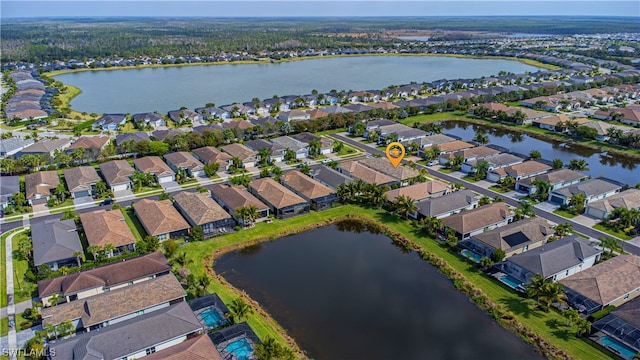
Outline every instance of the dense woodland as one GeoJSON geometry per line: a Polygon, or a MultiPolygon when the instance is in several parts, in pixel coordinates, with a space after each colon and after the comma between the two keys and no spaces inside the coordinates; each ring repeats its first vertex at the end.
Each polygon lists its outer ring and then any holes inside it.
{"type": "Polygon", "coordinates": [[[357,48],[393,45],[394,40],[389,31],[437,30],[442,32],[434,34],[435,39],[456,39],[470,34],[448,33],[444,31],[480,31],[493,32],[561,34],[590,33],[640,32],[640,25],[635,18],[598,18],[580,17],[540,18],[522,17],[434,18],[340,18],[268,19],[152,18],[103,18],[31,20],[27,19],[12,19],[3,21],[0,28],[2,33],[2,62],[23,61],[33,62],[104,57],[117,55],[128,58],[144,55],[150,56],[177,55],[208,55],[221,52],[246,51],[252,53],[268,50],[314,48],[319,49],[357,48]]]}

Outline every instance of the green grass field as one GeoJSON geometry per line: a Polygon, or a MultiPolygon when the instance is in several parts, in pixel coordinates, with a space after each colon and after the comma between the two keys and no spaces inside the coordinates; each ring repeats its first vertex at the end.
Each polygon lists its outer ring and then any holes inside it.
{"type": "Polygon", "coordinates": [[[559,209],[553,211],[555,214],[569,219],[573,218],[577,215],[575,215],[567,211],[559,209]]]}
{"type": "Polygon", "coordinates": [[[610,235],[618,238],[624,240],[631,240],[633,237],[624,233],[620,231],[616,231],[601,224],[597,224],[592,227],[595,229],[604,232],[610,235]]]}
{"type": "MultiPolygon", "coordinates": [[[[23,260],[15,255],[13,257],[14,283],[14,301],[16,304],[30,299],[34,296],[37,296],[37,284],[30,282],[25,279],[25,274],[29,268],[28,260],[23,260]]],[[[12,245],[14,253],[15,254],[18,248],[18,242],[22,239],[27,237],[27,233],[22,233],[13,237],[12,241],[12,245]]]]}

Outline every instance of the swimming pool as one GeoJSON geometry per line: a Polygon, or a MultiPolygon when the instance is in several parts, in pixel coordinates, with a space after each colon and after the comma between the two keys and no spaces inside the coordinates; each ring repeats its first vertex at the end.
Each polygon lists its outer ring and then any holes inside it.
{"type": "Polygon", "coordinates": [[[218,327],[227,321],[221,316],[221,314],[214,308],[209,308],[202,311],[199,315],[200,317],[207,326],[212,329],[218,327]]]}
{"type": "Polygon", "coordinates": [[[225,350],[234,354],[241,360],[248,360],[252,358],[253,350],[250,343],[247,339],[243,337],[233,341],[226,345],[224,349],[225,350]]]}
{"type": "Polygon", "coordinates": [[[479,263],[482,256],[479,255],[469,250],[465,249],[461,251],[461,254],[472,261],[476,263],[479,263]]]}
{"type": "Polygon", "coordinates": [[[619,341],[611,337],[607,336],[601,336],[600,341],[605,345],[613,349],[626,358],[629,359],[633,358],[637,353],[637,352],[619,341]]]}
{"type": "Polygon", "coordinates": [[[504,275],[499,278],[499,280],[507,285],[512,288],[518,290],[522,290],[523,286],[521,282],[513,277],[508,275],[504,275]]]}

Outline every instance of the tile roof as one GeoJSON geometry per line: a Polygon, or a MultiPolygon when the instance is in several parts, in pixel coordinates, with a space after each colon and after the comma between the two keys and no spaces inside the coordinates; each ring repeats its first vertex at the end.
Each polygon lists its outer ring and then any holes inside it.
{"type": "Polygon", "coordinates": [[[335,170],[330,167],[326,166],[322,164],[311,165],[312,173],[312,177],[317,180],[335,189],[338,185],[350,183],[354,181],[352,178],[335,170]]]}
{"type": "Polygon", "coordinates": [[[145,229],[149,234],[154,236],[182,230],[190,228],[189,224],[186,221],[173,206],[170,199],[158,201],[143,199],[134,204],[133,207],[137,216],[140,220],[145,229]]]}
{"type": "Polygon", "coordinates": [[[95,148],[100,149],[105,146],[110,139],[109,136],[103,135],[99,135],[97,136],[82,136],[77,139],[72,145],[67,148],[67,151],[71,151],[80,148],[86,149],[95,148]]]}
{"type": "Polygon", "coordinates": [[[153,253],[106,265],[71,274],[65,275],[50,279],[43,280],[38,282],[38,293],[40,297],[45,297],[54,293],[58,293],[64,296],[71,295],[89,289],[99,287],[114,286],[126,283],[135,280],[168,272],[172,269],[162,252],[157,251],[153,253]]]}
{"type": "Polygon", "coordinates": [[[90,297],[42,309],[41,313],[44,326],[51,325],[56,325],[68,320],[82,319],[83,327],[88,328],[93,325],[97,325],[109,320],[113,319],[174,300],[184,298],[186,294],[182,286],[172,273],[129,286],[110,291],[90,297]]]}
{"type": "Polygon", "coordinates": [[[559,281],[563,285],[573,290],[602,305],[608,304],[615,300],[636,289],[640,288],[640,257],[633,255],[619,255],[615,257],[597,264],[590,268],[568,277],[559,281]]]}
{"type": "Polygon", "coordinates": [[[418,171],[402,165],[395,167],[385,158],[367,158],[358,160],[359,163],[368,167],[374,170],[379,171],[385,174],[395,178],[399,180],[406,180],[414,178],[420,175],[418,171]]]}
{"type": "Polygon", "coordinates": [[[49,342],[48,347],[50,352],[55,351],[57,357],[61,359],[84,359],[88,360],[107,359],[117,359],[132,355],[147,348],[202,330],[201,326],[197,318],[186,302],[181,302],[172,306],[157,310],[107,327],[99,330],[76,335],[68,339],[49,342]]]}
{"type": "Polygon", "coordinates": [[[297,152],[297,151],[308,147],[308,145],[307,144],[288,136],[283,136],[272,139],[271,140],[271,141],[280,145],[284,147],[292,150],[297,152]]]}
{"type": "Polygon", "coordinates": [[[610,212],[617,208],[636,209],[640,209],[640,189],[631,188],[606,198],[589,203],[588,206],[594,208],[610,212]]]}
{"type": "Polygon", "coordinates": [[[107,211],[103,209],[79,214],[79,216],[87,239],[88,245],[96,245],[102,247],[108,243],[116,247],[124,246],[130,244],[134,244],[136,241],[130,229],[126,223],[122,211],[116,210],[107,211]]]}
{"type": "Polygon", "coordinates": [[[524,160],[523,158],[507,153],[498,153],[500,154],[491,155],[484,157],[480,159],[475,159],[467,161],[467,163],[473,165],[471,166],[476,166],[478,162],[486,161],[490,166],[499,168],[523,162],[524,160]]]}
{"type": "Polygon", "coordinates": [[[513,217],[514,213],[505,203],[499,202],[501,203],[494,203],[479,207],[475,209],[462,212],[449,216],[443,219],[443,223],[447,227],[455,229],[458,233],[463,234],[492,225],[513,217]]]}
{"type": "Polygon", "coordinates": [[[70,139],[57,139],[55,140],[45,140],[37,142],[21,150],[21,153],[50,153],[57,149],[61,149],[70,144],[70,139]]]}
{"type": "Polygon", "coordinates": [[[528,160],[530,161],[525,161],[519,164],[508,166],[505,169],[506,173],[510,175],[522,176],[539,172],[543,171],[547,171],[552,169],[552,167],[546,164],[533,160],[528,160]]]}
{"type": "Polygon", "coordinates": [[[63,172],[65,181],[67,185],[68,190],[72,192],[84,190],[91,189],[91,185],[101,181],[101,179],[93,166],[81,166],[73,168],[67,169],[63,172]]]}
{"type": "Polygon", "coordinates": [[[118,134],[116,137],[116,144],[120,145],[127,142],[132,141],[137,143],[138,142],[145,140],[150,141],[150,139],[149,135],[145,132],[139,131],[140,132],[130,133],[118,134]]]}
{"type": "Polygon", "coordinates": [[[602,194],[619,189],[621,189],[621,186],[601,178],[596,178],[585,181],[566,187],[553,191],[553,193],[561,194],[568,198],[578,193],[583,193],[588,197],[602,194]]]}
{"type": "Polygon", "coordinates": [[[162,176],[172,174],[174,174],[174,172],[160,157],[156,156],[147,156],[140,158],[134,159],[134,165],[137,170],[147,173],[151,173],[157,176],[162,176]]]}
{"type": "Polygon", "coordinates": [[[455,140],[453,141],[447,142],[439,144],[438,147],[439,147],[441,152],[449,152],[461,150],[466,148],[470,148],[474,147],[474,145],[460,140],[455,140]]]}
{"type": "Polygon", "coordinates": [[[0,196],[5,197],[11,196],[15,193],[20,191],[20,184],[18,176],[2,176],[0,179],[0,196]]]}
{"type": "Polygon", "coordinates": [[[250,184],[251,189],[253,189],[253,192],[260,196],[271,205],[278,209],[299,204],[306,203],[306,201],[287,188],[270,178],[261,178],[252,181],[250,184]]]}
{"type": "Polygon", "coordinates": [[[71,220],[46,220],[32,221],[31,226],[34,264],[38,266],[42,264],[75,257],[74,252],[82,252],[82,247],[76,229],[75,221],[71,220]]]}
{"type": "Polygon", "coordinates": [[[207,146],[192,150],[192,153],[204,163],[207,164],[218,163],[225,166],[232,157],[232,156],[220,151],[212,146],[207,146]]]}
{"type": "Polygon", "coordinates": [[[443,158],[452,159],[459,156],[465,159],[473,157],[484,157],[500,153],[500,151],[484,146],[479,146],[470,148],[457,151],[445,154],[443,154],[443,158]]]}
{"type": "Polygon", "coordinates": [[[440,134],[433,134],[420,139],[420,144],[426,146],[440,145],[441,144],[451,142],[457,140],[454,138],[446,135],[440,134]]]}
{"type": "Polygon", "coordinates": [[[255,159],[256,151],[250,149],[246,146],[238,143],[234,143],[221,147],[221,150],[228,154],[232,157],[237,157],[244,161],[252,158],[255,159]]]}
{"type": "MultiPolygon", "coordinates": [[[[635,328],[640,329],[640,298],[635,298],[612,311],[610,314],[622,320],[628,324],[635,327],[635,328]]],[[[636,339],[636,349],[640,344],[640,339],[636,339]]]]}
{"type": "Polygon", "coordinates": [[[358,161],[350,160],[348,161],[344,161],[340,163],[339,167],[347,171],[352,176],[358,179],[360,179],[368,183],[379,185],[391,183],[396,181],[396,179],[361,164],[358,161]]]}
{"type": "Polygon", "coordinates": [[[102,174],[107,184],[111,186],[116,184],[129,183],[130,181],[130,177],[136,170],[130,165],[128,161],[124,160],[114,160],[112,161],[106,162],[99,165],[102,174]]]}
{"type": "Polygon", "coordinates": [[[281,177],[281,181],[287,186],[294,190],[295,192],[308,199],[313,199],[330,195],[335,193],[335,191],[297,170],[293,170],[286,173],[281,177]]]}
{"type": "Polygon", "coordinates": [[[34,144],[34,140],[32,139],[8,138],[10,139],[3,139],[0,143],[0,153],[8,153],[34,144]]]}
{"type": "Polygon", "coordinates": [[[514,248],[520,248],[525,245],[535,243],[542,242],[546,240],[548,236],[552,235],[554,231],[545,219],[538,217],[533,217],[520,220],[504,226],[478,234],[473,236],[474,239],[487,245],[495,249],[501,249],[507,252],[514,248]]]}
{"type": "Polygon", "coordinates": [[[555,171],[554,171],[532,177],[527,178],[519,180],[521,183],[528,184],[533,184],[534,180],[539,180],[548,182],[552,185],[563,183],[570,182],[582,179],[589,177],[582,173],[573,170],[567,169],[560,169],[555,171]]]}
{"type": "Polygon", "coordinates": [[[446,184],[437,180],[433,180],[421,183],[418,183],[408,186],[390,190],[386,194],[387,200],[392,202],[399,196],[406,196],[417,201],[431,197],[434,194],[446,192],[450,187],[446,184]]]}
{"type": "Polygon", "coordinates": [[[510,257],[507,261],[515,264],[533,274],[540,274],[546,278],[553,275],[582,263],[584,259],[598,254],[602,252],[591,245],[589,241],[576,235],[571,235],[542,246],[514,256],[510,257]]]}
{"type": "Polygon", "coordinates": [[[191,153],[184,151],[177,152],[169,153],[164,155],[164,159],[175,167],[178,168],[186,168],[192,171],[197,171],[203,169],[203,164],[194,157],[191,153]]]}
{"type": "Polygon", "coordinates": [[[269,207],[249,192],[247,190],[244,186],[240,185],[232,186],[225,184],[216,184],[211,187],[211,192],[232,211],[234,211],[239,208],[252,205],[256,207],[258,211],[269,209],[269,207]]]}
{"type": "Polygon", "coordinates": [[[461,190],[463,191],[458,191],[439,197],[433,198],[423,201],[417,202],[418,211],[421,215],[435,217],[439,215],[464,208],[475,202],[476,204],[478,201],[478,197],[470,190],[461,190]]]}
{"type": "Polygon", "coordinates": [[[170,347],[145,356],[145,360],[222,360],[222,357],[211,340],[210,337],[205,334],[170,347]]]}
{"type": "Polygon", "coordinates": [[[198,193],[182,191],[174,195],[175,204],[183,211],[192,226],[203,225],[208,223],[231,218],[231,215],[226,212],[222,207],[211,198],[209,192],[196,192],[198,193]]]}

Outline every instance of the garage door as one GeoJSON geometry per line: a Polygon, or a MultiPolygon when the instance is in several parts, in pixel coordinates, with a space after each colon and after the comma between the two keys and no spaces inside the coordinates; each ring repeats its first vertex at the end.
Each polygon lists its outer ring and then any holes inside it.
{"type": "Polygon", "coordinates": [[[78,198],[83,197],[90,196],[90,191],[88,190],[84,190],[86,191],[82,191],[74,192],[73,194],[74,198],[78,198]]]}
{"type": "Polygon", "coordinates": [[[118,184],[120,185],[115,185],[112,187],[112,191],[114,191],[114,192],[127,190],[129,189],[129,185],[127,184],[118,184]]]}
{"type": "Polygon", "coordinates": [[[165,183],[173,181],[173,177],[171,176],[166,176],[158,178],[158,182],[161,183],[165,183]]]}

